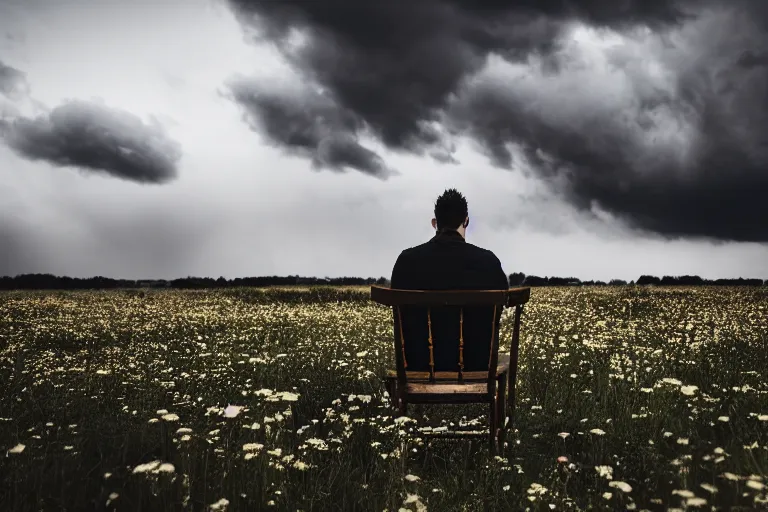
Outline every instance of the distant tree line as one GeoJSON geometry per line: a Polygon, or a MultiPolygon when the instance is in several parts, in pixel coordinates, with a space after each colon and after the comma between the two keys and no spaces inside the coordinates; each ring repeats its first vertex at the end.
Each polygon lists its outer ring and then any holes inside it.
{"type": "Polygon", "coordinates": [[[709,280],[696,276],[687,275],[681,276],[664,276],[660,278],[655,276],[643,275],[635,281],[628,282],[620,279],[614,279],[607,282],[601,281],[582,281],[577,278],[571,277],[564,278],[560,277],[543,277],[528,275],[521,273],[514,273],[509,275],[510,286],[614,286],[637,285],[682,286],[768,286],[768,280],[739,278],[735,279],[723,279],[709,280]]]}
{"type": "Polygon", "coordinates": [[[197,288],[252,287],[287,286],[366,286],[375,284],[388,285],[390,281],[384,277],[376,278],[343,277],[333,278],[324,278],[293,276],[269,276],[228,279],[221,277],[217,279],[205,277],[189,277],[170,280],[136,280],[116,279],[99,276],[88,278],[74,278],[49,274],[22,274],[14,277],[6,276],[0,278],[0,290],[23,289],[106,289],[129,288],[197,288]]]}
{"type": "MultiPolygon", "coordinates": [[[[88,278],[76,278],[46,274],[22,274],[14,277],[6,276],[0,278],[0,290],[25,289],[105,289],[128,288],[167,288],[188,289],[244,287],[297,286],[365,286],[376,285],[389,286],[389,279],[384,277],[376,278],[342,277],[332,278],[324,278],[293,276],[269,276],[226,279],[222,277],[215,279],[207,277],[189,277],[170,280],[136,280],[116,279],[99,276],[88,278]]],[[[608,281],[583,281],[574,277],[542,277],[520,273],[508,275],[510,286],[527,286],[534,287],[557,286],[616,286],[639,285],[681,286],[768,286],[768,280],[754,279],[727,279],[707,280],[697,276],[664,276],[660,278],[655,276],[643,275],[635,281],[627,281],[616,279],[608,281]]]]}

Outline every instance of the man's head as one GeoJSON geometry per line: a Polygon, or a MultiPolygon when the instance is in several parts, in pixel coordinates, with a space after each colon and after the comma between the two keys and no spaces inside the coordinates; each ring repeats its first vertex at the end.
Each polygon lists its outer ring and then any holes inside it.
{"type": "Polygon", "coordinates": [[[432,227],[438,230],[444,229],[453,230],[457,230],[463,237],[465,234],[465,230],[469,223],[467,202],[464,196],[455,189],[449,189],[439,196],[435,204],[434,212],[435,216],[432,220],[432,227]]]}

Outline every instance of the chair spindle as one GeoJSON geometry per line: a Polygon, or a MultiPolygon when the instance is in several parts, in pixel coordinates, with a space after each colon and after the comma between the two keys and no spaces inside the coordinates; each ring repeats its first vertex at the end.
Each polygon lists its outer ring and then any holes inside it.
{"type": "Polygon", "coordinates": [[[463,378],[464,362],[463,358],[464,350],[463,325],[463,306],[460,310],[460,323],[459,358],[459,368],[458,379],[461,384],[464,380],[463,378]]]}
{"type": "Polygon", "coordinates": [[[495,345],[496,335],[495,328],[496,330],[496,319],[497,307],[495,304],[493,310],[492,323],[490,349],[489,353],[488,372],[488,379],[495,378],[495,368],[492,368],[493,362],[493,358],[495,345]]]}
{"type": "Polygon", "coordinates": [[[431,308],[428,308],[428,338],[429,348],[430,362],[429,360],[430,368],[430,382],[435,382],[434,356],[433,341],[432,335],[431,316],[431,308]]]}
{"type": "Polygon", "coordinates": [[[400,342],[402,354],[403,362],[403,368],[407,369],[408,365],[407,364],[405,349],[405,343],[402,325],[402,321],[401,310],[400,306],[396,306],[397,310],[398,321],[400,334],[400,342]]]}

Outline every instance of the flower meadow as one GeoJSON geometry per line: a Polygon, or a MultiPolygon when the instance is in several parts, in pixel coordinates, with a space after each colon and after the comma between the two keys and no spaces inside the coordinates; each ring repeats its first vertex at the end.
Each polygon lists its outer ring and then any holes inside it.
{"type": "MultiPolygon", "coordinates": [[[[0,510],[362,510],[366,511],[553,510],[768,510],[768,290],[761,288],[663,288],[629,287],[534,288],[522,319],[517,407],[503,456],[489,457],[486,440],[427,439],[425,431],[442,428],[477,430],[487,425],[487,406],[410,406],[408,416],[396,418],[389,406],[382,377],[394,365],[391,309],[370,302],[368,288],[60,291],[1,293],[0,303],[0,510]]],[[[501,351],[509,348],[512,309],[502,318],[501,351]]]]}

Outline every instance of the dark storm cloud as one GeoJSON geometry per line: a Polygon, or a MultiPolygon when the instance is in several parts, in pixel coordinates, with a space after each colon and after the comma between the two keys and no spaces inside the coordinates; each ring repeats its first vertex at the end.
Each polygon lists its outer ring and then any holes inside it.
{"type": "Polygon", "coordinates": [[[567,2],[561,1],[433,0],[382,2],[378,0],[289,0],[278,2],[271,0],[229,0],[242,23],[287,48],[291,29],[305,30],[311,41],[297,52],[285,52],[291,61],[304,72],[306,78],[327,88],[340,109],[348,110],[358,115],[387,146],[421,154],[445,145],[444,136],[431,124],[442,120],[442,112],[463,78],[481,69],[489,52],[499,52],[511,58],[523,58],[531,52],[550,52],[556,44],[556,37],[566,21],[578,17],[609,25],[625,25],[634,22],[647,22],[655,25],[680,21],[684,12],[664,0],[567,2]]]}
{"type": "Polygon", "coordinates": [[[357,140],[363,128],[361,119],[353,112],[342,108],[326,95],[308,88],[295,86],[281,87],[274,85],[267,88],[259,82],[238,76],[227,83],[230,95],[245,111],[247,121],[254,130],[262,131],[271,143],[281,146],[311,159],[316,168],[326,168],[341,171],[348,167],[385,180],[392,172],[386,166],[381,157],[371,150],[362,146],[357,140]]]}
{"type": "Polygon", "coordinates": [[[556,29],[556,25],[537,13],[511,13],[517,29],[511,33],[501,24],[492,27],[488,21],[503,13],[491,7],[486,11],[474,16],[471,10],[430,0],[415,2],[343,1],[290,2],[232,0],[235,11],[243,23],[278,41],[282,48],[289,48],[290,28],[306,30],[312,41],[297,52],[284,52],[294,65],[303,71],[306,80],[323,85],[339,110],[351,112],[388,146],[421,154],[433,151],[442,156],[445,145],[444,136],[432,123],[439,121],[450,94],[465,75],[481,69],[487,48],[530,48],[548,44],[556,29]]]}
{"type": "Polygon", "coordinates": [[[133,114],[99,104],[82,101],[69,101],[47,113],[32,119],[20,117],[0,125],[0,134],[7,145],[19,155],[30,160],[42,160],[56,166],[78,168],[89,171],[102,172],[121,179],[142,183],[166,183],[177,176],[177,163],[181,156],[181,147],[177,142],[167,137],[158,123],[147,125],[133,114]]]}
{"type": "MultiPolygon", "coordinates": [[[[619,111],[592,111],[589,119],[557,118],[554,108],[543,112],[532,104],[530,95],[516,97],[501,87],[477,87],[453,112],[456,120],[461,119],[467,131],[483,144],[494,163],[500,167],[510,167],[513,157],[508,142],[515,142],[539,177],[546,180],[573,205],[588,212],[595,205],[619,216],[635,227],[669,236],[695,236],[748,241],[768,241],[768,231],[763,220],[768,217],[765,199],[768,188],[765,147],[760,132],[746,138],[734,138],[733,127],[747,111],[725,112],[720,103],[730,99],[715,100],[715,94],[707,95],[707,103],[702,109],[708,117],[700,121],[705,128],[688,150],[694,155],[688,163],[680,162],[678,147],[646,146],[649,135],[645,131],[647,126],[654,127],[655,110],[685,112],[686,105],[670,104],[661,99],[648,99],[629,124],[619,111]]],[[[697,86],[690,94],[703,93],[697,86]]],[[[695,115],[692,107],[688,106],[689,115],[695,115]]]]}
{"type": "MultiPolygon", "coordinates": [[[[670,236],[700,236],[743,241],[768,241],[768,201],[768,69],[768,3],[757,0],[648,1],[582,0],[421,0],[417,2],[381,2],[377,0],[284,0],[228,0],[242,25],[276,44],[307,82],[323,87],[329,100],[324,116],[344,120],[358,130],[364,127],[391,149],[446,157],[452,135],[469,134],[484,148],[497,166],[510,168],[516,155],[523,154],[534,172],[571,203],[586,210],[597,205],[638,228],[670,236]],[[544,85],[575,73],[563,37],[575,22],[614,30],[639,38],[637,28],[649,28],[660,42],[655,55],[672,72],[671,85],[650,84],[650,72],[628,56],[615,51],[612,63],[635,87],[624,104],[606,108],[586,100],[600,94],[579,81],[559,91],[519,92],[515,81],[472,80],[486,70],[489,55],[532,66],[544,85]],[[294,28],[306,38],[306,44],[293,46],[294,28]],[[667,37],[671,30],[682,32],[685,41],[667,37]],[[699,22],[707,17],[714,21],[708,25],[699,22]]],[[[294,98],[280,104],[281,112],[307,112],[308,99],[294,98]]],[[[272,116],[272,131],[281,130],[294,118],[272,116]]],[[[351,133],[344,123],[334,123],[331,131],[351,133]]]]}
{"type": "MultiPolygon", "coordinates": [[[[479,140],[498,167],[510,167],[512,156],[508,143],[514,142],[537,172],[574,205],[587,211],[596,206],[615,214],[635,227],[669,236],[693,236],[742,241],[768,241],[768,203],[764,202],[768,189],[768,75],[755,58],[745,59],[768,47],[763,9],[714,13],[687,35],[689,47],[661,55],[677,73],[672,86],[665,89],[642,74],[643,56],[617,51],[609,55],[616,69],[632,79],[633,91],[621,103],[578,82],[581,62],[565,62],[573,56],[561,53],[561,76],[548,79],[563,82],[558,90],[569,95],[561,98],[545,85],[535,90],[522,84],[525,77],[509,88],[510,75],[477,81],[454,107],[451,120],[479,140]],[[744,47],[755,48],[757,52],[746,52],[744,47]]],[[[537,75],[536,67],[530,66],[526,74],[537,75]]]]}

